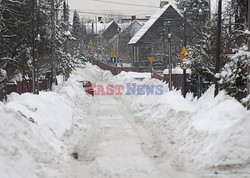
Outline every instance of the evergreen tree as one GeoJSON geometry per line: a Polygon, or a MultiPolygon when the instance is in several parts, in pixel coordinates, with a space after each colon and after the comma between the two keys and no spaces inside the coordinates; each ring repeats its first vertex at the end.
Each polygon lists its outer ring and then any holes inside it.
{"type": "Polygon", "coordinates": [[[31,50],[32,44],[32,40],[30,37],[32,33],[32,14],[33,16],[32,1],[30,0],[24,0],[16,1],[6,0],[1,2],[1,13],[0,11],[1,23],[1,35],[3,38],[3,45],[1,46],[0,59],[0,68],[1,68],[7,71],[8,80],[18,73],[22,73],[23,75],[27,73],[28,67],[28,63],[30,55],[29,51],[31,50]]]}
{"type": "Polygon", "coordinates": [[[80,18],[78,13],[75,9],[73,19],[72,32],[73,38],[74,36],[77,40],[80,39],[81,35],[82,35],[81,32],[81,27],[80,18]]]}
{"type": "MultiPolygon", "coordinates": [[[[0,37],[3,37],[4,44],[0,48],[0,65],[1,73],[7,73],[7,79],[5,82],[12,79],[16,74],[22,74],[23,78],[31,77],[32,62],[33,32],[33,17],[34,15],[33,0],[20,0],[18,1],[6,0],[1,2],[0,15],[0,37]]],[[[46,0],[40,0],[38,6],[38,32],[40,35],[41,39],[38,44],[38,67],[39,75],[42,75],[51,69],[51,33],[51,2],[46,0]]],[[[55,33],[56,61],[56,66],[64,66],[64,69],[59,69],[68,75],[71,70],[79,64],[77,60],[71,57],[65,49],[64,42],[73,39],[72,36],[66,27],[68,27],[68,5],[66,5],[66,16],[59,18],[56,26],[55,33]]],[[[63,0],[61,0],[55,5],[55,9],[62,8],[64,5],[63,0]]],[[[4,81],[0,81],[0,86],[2,83],[4,81]]]]}
{"type": "Polygon", "coordinates": [[[177,0],[178,4],[178,8],[182,10],[186,9],[187,15],[187,19],[192,21],[196,21],[200,19],[200,15],[203,21],[205,21],[208,17],[209,19],[210,11],[210,7],[209,0],[177,0]],[[202,12],[199,12],[200,11],[202,12]],[[202,14],[199,14],[200,13],[202,14]]]}

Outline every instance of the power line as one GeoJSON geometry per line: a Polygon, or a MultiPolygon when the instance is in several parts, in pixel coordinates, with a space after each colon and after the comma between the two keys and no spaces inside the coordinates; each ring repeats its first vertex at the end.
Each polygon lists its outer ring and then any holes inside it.
{"type": "MultiPolygon", "coordinates": [[[[104,12],[96,12],[82,11],[76,11],[80,14],[84,14],[99,15],[108,15],[107,11],[108,12],[107,10],[106,13],[104,12]]],[[[143,13],[136,14],[138,13],[134,14],[133,12],[133,15],[146,15],[147,13],[146,12],[142,14],[143,13]]],[[[124,16],[130,17],[130,15],[124,14],[121,15],[124,16]]],[[[75,10],[70,10],[72,12],[75,10]]]]}
{"type": "MultiPolygon", "coordinates": [[[[110,11],[108,12],[113,11],[115,10],[113,9],[106,10],[108,9],[104,10],[90,9],[69,9],[72,11],[76,10],[77,11],[86,11],[90,12],[88,11],[92,12],[96,12],[95,11],[99,12],[110,11]]],[[[154,10],[149,10],[135,9],[131,10],[133,9],[117,9],[114,11],[156,11],[154,10]]]]}
{"type": "Polygon", "coordinates": [[[157,6],[144,5],[138,4],[127,3],[117,2],[105,0],[91,0],[94,1],[101,2],[113,4],[127,5],[130,6],[144,7],[155,8],[160,8],[157,6]]]}

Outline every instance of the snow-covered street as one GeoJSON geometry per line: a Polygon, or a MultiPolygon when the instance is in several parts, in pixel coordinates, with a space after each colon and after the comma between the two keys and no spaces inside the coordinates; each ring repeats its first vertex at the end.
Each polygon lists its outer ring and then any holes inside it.
{"type": "MultiPolygon", "coordinates": [[[[165,151],[161,146],[160,141],[155,138],[154,135],[149,128],[145,128],[137,121],[133,111],[129,109],[129,103],[124,103],[122,97],[113,95],[114,96],[95,96],[89,106],[87,107],[85,124],[87,125],[87,130],[79,134],[85,134],[80,139],[75,150],[79,155],[79,160],[74,170],[76,178],[87,177],[92,177],[101,178],[105,177],[126,178],[130,177],[133,178],[140,177],[144,178],[159,177],[165,178],[180,177],[190,177],[195,178],[194,174],[190,174],[179,170],[174,170],[170,165],[165,151]]],[[[86,72],[81,77],[86,78],[98,84],[106,84],[106,81],[104,81],[95,74],[86,72]]]]}
{"type": "MultiPolygon", "coordinates": [[[[164,100],[168,103],[173,108],[169,111],[159,108],[162,96],[100,96],[90,97],[87,106],[85,105],[85,118],[84,123],[85,127],[83,132],[76,131],[75,137],[79,139],[74,150],[79,154],[79,160],[75,169],[76,177],[115,177],[171,177],[175,178],[188,177],[233,177],[237,176],[246,177],[249,175],[244,172],[240,174],[229,169],[223,168],[219,171],[224,170],[217,175],[217,168],[209,170],[202,170],[201,167],[209,167],[207,162],[216,165],[216,161],[224,159],[216,156],[224,157],[223,153],[215,152],[212,156],[207,152],[209,148],[202,148],[201,144],[206,144],[206,133],[186,129],[189,127],[186,119],[191,117],[190,112],[192,113],[196,109],[193,104],[183,100],[177,95],[170,94],[169,98],[164,100]],[[180,106],[176,105],[175,99],[180,100],[180,106]],[[202,163],[197,161],[201,161],[203,155],[206,162],[202,163]],[[194,145],[190,143],[201,142],[194,145]],[[154,106],[157,99],[157,106],[154,106]],[[199,158],[199,151],[202,155],[199,158]],[[197,157],[195,161],[193,157],[197,157]],[[137,103],[133,102],[134,99],[137,103]],[[81,139],[79,135],[82,135],[81,139]]],[[[127,73],[114,77],[108,72],[100,70],[96,67],[89,66],[84,70],[79,70],[73,74],[72,80],[88,79],[95,83],[103,85],[128,82],[140,82],[133,79],[136,77],[144,77],[147,79],[141,83],[157,83],[158,81],[150,80],[148,74],[131,73],[127,73]]],[[[234,102],[236,108],[235,112],[229,107],[232,116],[228,115],[228,119],[234,119],[235,115],[245,112],[234,102]]],[[[222,124],[218,122],[217,129],[222,129],[230,126],[232,122],[222,124]]],[[[238,150],[231,151],[231,157],[237,156],[238,150]]],[[[208,135],[207,145],[212,144],[211,136],[208,135]]],[[[231,149],[238,147],[232,142],[231,149]]],[[[208,98],[211,96],[207,96],[207,98],[203,98],[205,103],[208,98]]],[[[206,110],[207,115],[204,120],[210,117],[206,110]]],[[[222,111],[216,111],[219,115],[222,111]]],[[[215,149],[214,144],[211,151],[215,149]]],[[[214,136],[215,141],[219,141],[214,136]]],[[[197,125],[202,123],[195,122],[197,125]]]]}
{"type": "Polygon", "coordinates": [[[18,177],[25,178],[29,177],[48,178],[62,177],[69,178],[111,178],[185,178],[245,178],[250,177],[249,158],[249,112],[235,100],[221,92],[218,97],[213,98],[213,87],[198,101],[189,94],[185,100],[179,91],[169,92],[167,85],[158,80],[150,79],[150,74],[144,73],[123,72],[115,77],[108,71],[104,71],[99,68],[88,63],[85,68],[74,71],[67,82],[60,81],[54,92],[43,92],[38,95],[26,94],[21,95],[11,94],[6,103],[1,103],[0,108],[2,124],[0,134],[1,141],[0,152],[2,158],[0,162],[0,172],[1,178],[18,177]],[[123,95],[87,95],[79,82],[82,80],[89,80],[93,83],[100,85],[133,83],[151,85],[163,84],[164,95],[125,95],[125,90],[123,95]],[[77,154],[78,159],[73,158],[72,153],[77,154]],[[135,78],[145,78],[143,81],[135,78]]]}
{"type": "Polygon", "coordinates": [[[127,106],[122,103],[119,98],[107,96],[105,97],[101,96],[96,98],[87,119],[87,124],[89,127],[87,133],[81,140],[78,146],[79,162],[75,172],[77,172],[77,177],[120,177],[124,178],[131,177],[143,177],[147,178],[154,177],[189,177],[188,175],[179,173],[171,168],[165,156],[167,156],[162,148],[160,144],[148,130],[135,121],[134,117],[130,110],[128,110],[127,106]]]}
{"type": "Polygon", "coordinates": [[[250,0],[86,0],[0,0],[0,178],[250,178],[250,0]]]}
{"type": "Polygon", "coordinates": [[[166,173],[163,169],[157,168],[157,159],[154,160],[154,156],[157,156],[158,152],[154,146],[154,141],[144,128],[137,126],[133,119],[133,117],[125,106],[113,97],[100,97],[95,99],[95,103],[88,116],[87,123],[89,126],[87,134],[81,141],[78,146],[79,160],[79,164],[76,171],[78,175],[77,177],[152,177],[166,177],[166,173]]]}

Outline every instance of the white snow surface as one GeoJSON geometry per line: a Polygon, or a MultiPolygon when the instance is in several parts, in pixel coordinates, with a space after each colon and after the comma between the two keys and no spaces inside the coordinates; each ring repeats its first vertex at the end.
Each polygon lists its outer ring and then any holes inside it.
{"type": "MultiPolygon", "coordinates": [[[[172,74],[183,74],[183,68],[182,70],[179,66],[173,69],[172,70],[172,74]]],[[[169,69],[165,69],[163,72],[163,74],[169,74],[169,69]]],[[[186,69],[186,73],[189,74],[191,74],[191,70],[190,69],[186,69]]]]}
{"type": "Polygon", "coordinates": [[[122,178],[184,178],[243,178],[250,177],[250,113],[236,100],[221,91],[217,97],[213,97],[214,87],[212,87],[198,100],[190,94],[183,98],[180,91],[168,91],[168,86],[159,80],[150,79],[150,73],[123,72],[114,77],[109,71],[104,71],[87,63],[85,69],[79,69],[73,73],[67,82],[60,80],[60,84],[51,92],[42,92],[38,95],[26,94],[20,95],[13,93],[8,97],[8,102],[0,103],[0,116],[1,121],[0,128],[0,178],[7,178],[51,178],[57,177],[68,178],[103,178],[107,177],[122,178]],[[89,80],[97,84],[118,84],[135,83],[145,85],[163,85],[164,94],[159,96],[153,95],[140,95],[87,96],[78,81],[89,80]],[[79,159],[75,160],[69,155],[73,152],[79,153],[79,159]]]}

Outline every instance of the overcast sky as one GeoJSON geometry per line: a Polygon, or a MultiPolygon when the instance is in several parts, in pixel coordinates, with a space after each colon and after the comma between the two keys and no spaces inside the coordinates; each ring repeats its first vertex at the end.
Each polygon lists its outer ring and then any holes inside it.
{"type": "Polygon", "coordinates": [[[151,15],[159,8],[160,2],[162,0],[109,0],[68,0],[70,7],[72,11],[75,9],[78,11],[81,16],[100,16],[111,11],[115,11],[116,12],[121,11],[123,15],[124,14],[129,16],[134,15],[140,16],[151,15]],[[134,5],[130,5],[118,4],[120,3],[131,4],[136,4],[134,5]],[[151,7],[146,7],[149,6],[151,7]]]}

